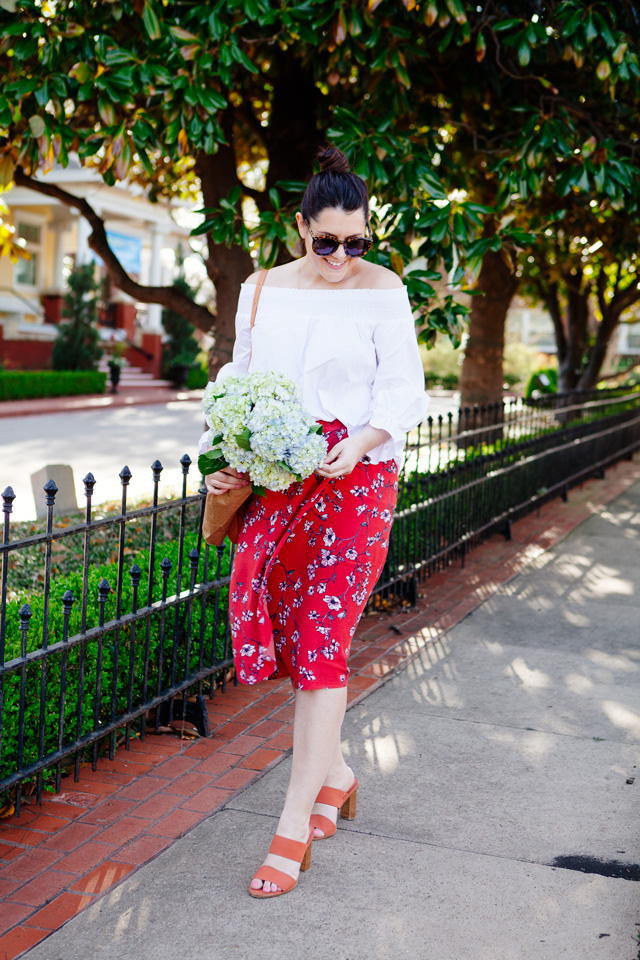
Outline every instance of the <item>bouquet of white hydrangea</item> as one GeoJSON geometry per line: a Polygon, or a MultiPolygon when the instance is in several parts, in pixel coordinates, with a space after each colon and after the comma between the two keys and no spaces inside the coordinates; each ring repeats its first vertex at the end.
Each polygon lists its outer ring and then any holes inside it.
{"type": "Polygon", "coordinates": [[[265,490],[284,491],[294,482],[306,479],[320,466],[327,452],[327,444],[322,434],[322,428],[303,407],[298,388],[294,382],[279,373],[250,373],[242,377],[229,377],[217,383],[210,382],[205,389],[202,406],[210,430],[209,441],[213,448],[200,455],[198,465],[203,474],[208,475],[229,466],[250,476],[254,493],[264,494],[265,490]]]}

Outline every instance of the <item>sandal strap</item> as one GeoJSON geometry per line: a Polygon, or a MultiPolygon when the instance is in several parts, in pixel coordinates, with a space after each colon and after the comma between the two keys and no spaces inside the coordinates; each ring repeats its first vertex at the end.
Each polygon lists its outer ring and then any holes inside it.
{"type": "Polygon", "coordinates": [[[337,808],[341,807],[350,794],[352,794],[359,784],[356,779],[349,790],[343,791],[325,786],[320,789],[315,802],[322,803],[333,806],[337,808]]]}
{"type": "Polygon", "coordinates": [[[336,825],[328,818],[323,815],[315,814],[310,817],[310,823],[312,827],[320,829],[323,833],[325,838],[332,836],[336,831],[336,825]]]}
{"type": "Polygon", "coordinates": [[[343,791],[333,788],[323,786],[319,792],[316,799],[316,803],[321,803],[333,806],[339,808],[344,801],[345,795],[343,791]]]}
{"type": "Polygon", "coordinates": [[[277,884],[281,888],[283,892],[287,892],[295,886],[297,881],[289,875],[275,868],[264,865],[256,872],[253,879],[257,879],[277,884]]]}
{"type": "Polygon", "coordinates": [[[300,863],[303,859],[308,846],[309,842],[301,842],[280,836],[276,834],[273,839],[268,852],[300,863]]]}

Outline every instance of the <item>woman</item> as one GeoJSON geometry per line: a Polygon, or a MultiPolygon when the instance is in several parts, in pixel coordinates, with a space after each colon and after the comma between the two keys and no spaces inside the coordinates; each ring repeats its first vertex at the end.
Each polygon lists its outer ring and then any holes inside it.
{"type": "MultiPolygon", "coordinates": [[[[299,260],[270,269],[261,292],[253,331],[249,320],[259,274],[252,275],[241,288],[233,361],[222,369],[218,378],[253,371],[278,371],[300,384],[304,406],[321,424],[330,449],[316,475],[284,492],[251,499],[239,538],[230,591],[230,616],[238,679],[248,684],[275,674],[291,677],[295,692],[294,744],[290,781],[274,841],[248,892],[255,897],[275,897],[295,887],[300,869],[309,866],[311,842],[333,836],[339,808],[347,818],[354,818],[357,780],[342,754],[340,732],[347,701],[348,658],[351,638],[386,557],[406,432],[423,420],[427,406],[422,369],[407,292],[396,273],[362,259],[372,244],[366,184],[350,171],[346,157],[332,146],[319,154],[320,172],[311,178],[296,217],[305,252],[299,260]],[[266,619],[272,647],[261,643],[266,619]]],[[[217,495],[250,482],[228,467],[206,478],[207,489],[217,495]]]]}

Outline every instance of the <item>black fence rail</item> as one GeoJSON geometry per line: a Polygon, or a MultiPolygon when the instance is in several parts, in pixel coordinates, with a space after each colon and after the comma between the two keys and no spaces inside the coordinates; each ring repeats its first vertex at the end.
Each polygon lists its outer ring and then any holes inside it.
{"type": "Polygon", "coordinates": [[[183,476],[181,497],[159,503],[159,483],[163,467],[157,460],[152,466],[153,494],[150,505],[131,509],[126,503],[131,474],[126,466],[121,472],[122,496],[117,516],[102,516],[91,508],[95,479],[91,473],[84,478],[86,505],[84,522],[72,526],[54,525],[56,486],[52,480],[44,486],[47,506],[46,531],[35,535],[11,540],[11,517],[14,493],[10,487],[4,491],[0,626],[0,791],[12,789],[17,813],[20,809],[24,782],[29,781],[39,801],[44,785],[60,790],[61,774],[73,771],[77,780],[81,762],[91,761],[95,770],[100,750],[113,757],[117,743],[128,745],[136,721],[136,733],[144,737],[149,721],[156,730],[178,720],[192,722],[206,735],[207,716],[202,699],[207,689],[213,695],[213,677],[232,664],[226,608],[231,556],[228,548],[209,548],[200,535],[203,494],[186,495],[190,457],[181,459],[183,476]]]}
{"type": "Polygon", "coordinates": [[[640,390],[617,390],[548,396],[532,400],[517,400],[461,411],[454,428],[454,416],[430,418],[409,438],[387,563],[374,592],[386,596],[402,596],[414,601],[420,579],[458,558],[464,563],[465,552],[499,530],[510,538],[512,521],[559,494],[566,499],[569,488],[593,476],[603,476],[605,469],[622,458],[631,458],[640,447],[640,390]]]}
{"type": "MultiPolygon", "coordinates": [[[[131,472],[121,470],[122,497],[116,508],[93,508],[94,476],[84,477],[86,505],[82,521],[72,526],[55,515],[56,486],[50,480],[44,488],[47,506],[46,529],[25,536],[24,524],[12,525],[13,489],[3,493],[4,524],[0,555],[0,792],[12,794],[18,814],[25,789],[40,797],[44,787],[60,789],[62,776],[73,773],[77,780],[81,762],[96,764],[99,756],[147,732],[192,722],[204,736],[208,732],[204,697],[213,697],[218,680],[224,688],[232,662],[227,607],[232,550],[206,546],[200,532],[204,493],[187,494],[191,459],[182,457],[181,496],[160,502],[161,463],[152,464],[152,495],[147,504],[130,506],[127,501],[131,472]]],[[[640,393],[618,390],[506,403],[431,419],[410,436],[387,564],[372,598],[393,596],[415,599],[419,579],[457,558],[497,529],[509,535],[511,520],[633,452],[640,447],[640,393]]]]}

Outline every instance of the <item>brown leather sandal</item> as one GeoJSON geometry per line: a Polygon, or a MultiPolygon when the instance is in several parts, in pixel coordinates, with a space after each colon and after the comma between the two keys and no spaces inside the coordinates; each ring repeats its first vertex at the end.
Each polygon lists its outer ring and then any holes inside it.
{"type": "MultiPolygon", "coordinates": [[[[313,836],[313,828],[311,828],[307,843],[293,840],[276,834],[269,849],[269,853],[289,859],[300,863],[300,871],[306,871],[311,866],[311,848],[313,836]]],[[[256,889],[249,888],[250,895],[255,898],[272,898],[288,892],[296,886],[297,880],[286,873],[270,866],[262,865],[252,879],[257,879],[277,884],[282,889],[264,893],[262,888],[256,889]]]]}
{"type": "MultiPolygon", "coordinates": [[[[356,814],[358,781],[356,778],[350,789],[344,792],[334,788],[323,786],[316,799],[316,803],[322,803],[339,808],[342,819],[355,820],[356,814]]],[[[331,837],[336,833],[337,827],[329,818],[319,814],[315,814],[310,817],[310,825],[315,829],[323,830],[324,837],[312,836],[313,841],[331,837]]]]}

